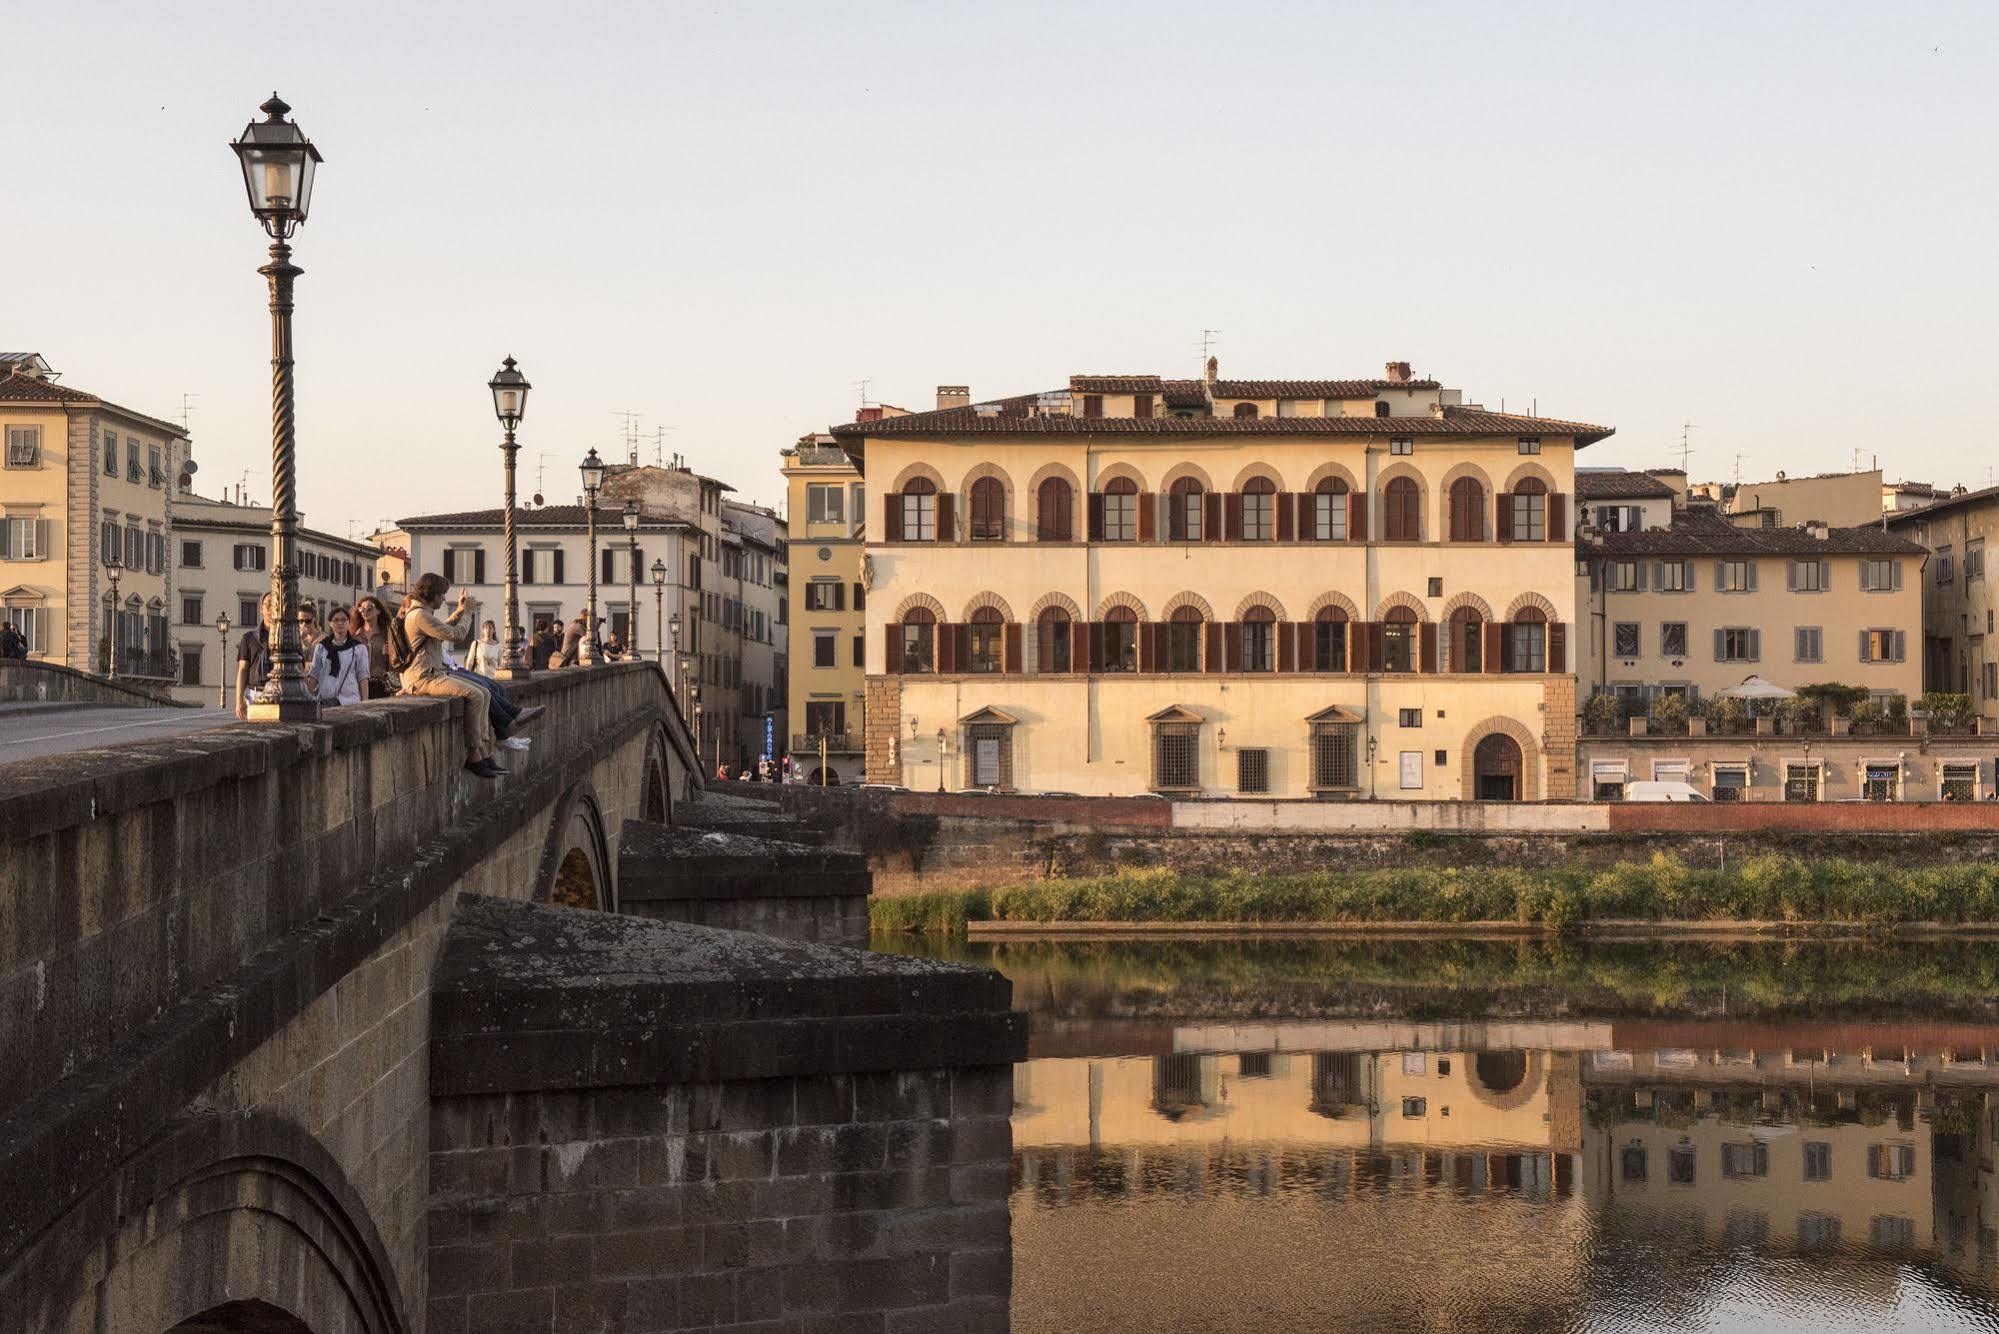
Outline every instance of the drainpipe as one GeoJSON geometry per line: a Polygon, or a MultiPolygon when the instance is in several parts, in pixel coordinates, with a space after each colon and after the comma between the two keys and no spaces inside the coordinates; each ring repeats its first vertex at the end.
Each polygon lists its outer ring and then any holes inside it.
{"type": "MultiPolygon", "coordinates": [[[[1377,484],[1381,446],[1370,442],[1365,448],[1364,488],[1368,506],[1368,536],[1364,547],[1365,567],[1365,605],[1361,608],[1363,620],[1373,625],[1380,598],[1378,559],[1378,543],[1382,538],[1376,512],[1377,484]]],[[[1370,799],[1374,799],[1377,783],[1381,700],[1380,677],[1370,669],[1366,671],[1366,717],[1370,799]]],[[[1380,633],[1377,624],[1373,633],[1380,633]]]]}

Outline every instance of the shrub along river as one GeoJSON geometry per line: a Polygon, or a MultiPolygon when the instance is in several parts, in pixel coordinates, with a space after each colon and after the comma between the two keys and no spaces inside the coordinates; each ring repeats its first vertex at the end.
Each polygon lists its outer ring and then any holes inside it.
{"type": "Polygon", "coordinates": [[[961,941],[879,936],[875,946],[989,963],[1013,980],[1015,1005],[1033,1017],[1029,1060],[1017,1069],[1013,1157],[1014,1327],[1017,1331],[1560,1330],[1999,1330],[1999,945],[1976,943],[1579,943],[1571,941],[961,941]]]}

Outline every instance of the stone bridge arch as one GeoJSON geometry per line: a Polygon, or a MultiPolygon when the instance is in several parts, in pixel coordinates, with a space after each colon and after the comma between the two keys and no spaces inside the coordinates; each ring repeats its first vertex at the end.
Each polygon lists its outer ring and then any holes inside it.
{"type": "Polygon", "coordinates": [[[587,778],[572,784],[557,801],[549,826],[532,900],[557,906],[610,911],[617,911],[616,888],[606,824],[596,791],[587,778]]]}
{"type": "Polygon", "coordinates": [[[0,1286],[0,1309],[25,1328],[70,1334],[109,1329],[206,1334],[292,1334],[344,1330],[357,1334],[399,1334],[411,1328],[403,1310],[395,1269],[363,1201],[326,1148],[294,1121],[273,1114],[213,1115],[185,1118],[74,1204],[35,1244],[0,1286]]]}

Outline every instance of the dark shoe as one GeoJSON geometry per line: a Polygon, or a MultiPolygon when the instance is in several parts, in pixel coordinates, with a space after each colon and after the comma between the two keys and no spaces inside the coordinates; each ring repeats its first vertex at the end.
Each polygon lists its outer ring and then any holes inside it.
{"type": "Polygon", "coordinates": [[[495,764],[491,757],[473,762],[468,762],[464,767],[467,772],[484,779],[496,779],[504,776],[507,771],[495,764]]]}
{"type": "Polygon", "coordinates": [[[546,710],[546,706],[534,705],[521,708],[509,724],[511,729],[518,729],[527,725],[543,714],[546,710]]]}

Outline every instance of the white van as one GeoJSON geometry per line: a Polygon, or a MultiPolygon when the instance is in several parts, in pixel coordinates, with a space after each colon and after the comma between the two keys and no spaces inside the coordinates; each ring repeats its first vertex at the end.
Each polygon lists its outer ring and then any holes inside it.
{"type": "Polygon", "coordinates": [[[1685,781],[1637,781],[1626,784],[1624,800],[1630,802],[1668,802],[1707,803],[1710,799],[1685,781]]]}

